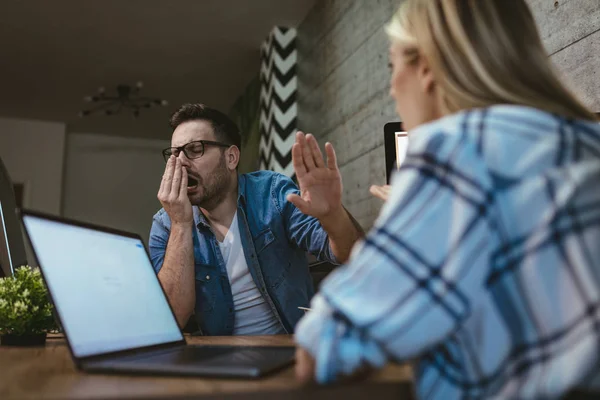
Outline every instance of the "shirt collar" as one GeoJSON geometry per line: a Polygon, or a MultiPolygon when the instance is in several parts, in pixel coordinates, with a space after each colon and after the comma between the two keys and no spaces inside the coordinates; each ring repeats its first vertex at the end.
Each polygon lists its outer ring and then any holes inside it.
{"type": "Polygon", "coordinates": [[[243,205],[245,205],[246,181],[246,176],[243,174],[238,174],[238,197],[237,202],[238,200],[238,206],[243,205]]]}

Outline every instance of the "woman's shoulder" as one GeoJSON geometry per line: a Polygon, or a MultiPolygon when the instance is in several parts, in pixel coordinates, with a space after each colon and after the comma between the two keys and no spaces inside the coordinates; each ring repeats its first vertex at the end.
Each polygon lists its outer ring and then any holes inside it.
{"type": "Polygon", "coordinates": [[[450,135],[465,134],[473,136],[499,129],[504,131],[509,130],[516,132],[530,131],[530,133],[541,133],[558,125],[565,118],[544,111],[529,107],[512,105],[497,105],[488,107],[466,110],[454,113],[418,127],[413,132],[415,137],[420,136],[450,135]]]}
{"type": "Polygon", "coordinates": [[[598,139],[591,142],[600,142],[600,124],[593,121],[574,120],[566,117],[530,107],[511,105],[497,105],[489,107],[464,111],[447,116],[419,127],[409,133],[411,144],[409,151],[416,153],[454,154],[458,147],[463,152],[468,152],[481,159],[491,172],[514,178],[535,174],[555,166],[556,161],[560,155],[565,163],[573,160],[561,154],[572,154],[570,147],[574,146],[572,138],[582,134],[586,136],[593,136],[598,139]]]}
{"type": "Polygon", "coordinates": [[[520,136],[525,136],[530,139],[547,137],[548,132],[557,131],[562,126],[578,126],[600,131],[600,124],[596,121],[576,120],[546,111],[526,106],[514,105],[496,105],[484,108],[479,108],[461,111],[420,126],[414,130],[415,136],[447,135],[466,134],[475,138],[482,134],[492,135],[496,134],[520,136]]]}

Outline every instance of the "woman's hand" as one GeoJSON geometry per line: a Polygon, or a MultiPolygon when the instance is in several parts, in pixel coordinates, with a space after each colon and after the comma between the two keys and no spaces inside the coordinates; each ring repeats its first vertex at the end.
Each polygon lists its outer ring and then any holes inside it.
{"type": "Polygon", "coordinates": [[[389,185],[377,186],[379,185],[372,185],[370,188],[370,193],[375,196],[385,201],[387,201],[388,198],[391,191],[391,186],[389,185]]]}
{"type": "MultiPolygon", "coordinates": [[[[301,347],[296,347],[295,364],[295,372],[297,380],[303,384],[310,384],[315,382],[315,374],[316,362],[310,353],[301,347]]],[[[337,380],[338,383],[346,383],[360,381],[368,378],[374,370],[371,367],[363,366],[347,376],[339,376],[337,380]]]]}
{"type": "Polygon", "coordinates": [[[304,384],[310,383],[314,381],[315,371],[315,361],[311,354],[307,351],[300,347],[296,347],[295,363],[295,372],[297,380],[304,384]]]}

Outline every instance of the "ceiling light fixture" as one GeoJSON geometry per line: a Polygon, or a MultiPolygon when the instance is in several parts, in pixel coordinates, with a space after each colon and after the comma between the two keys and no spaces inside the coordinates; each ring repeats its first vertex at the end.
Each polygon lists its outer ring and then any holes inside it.
{"type": "Polygon", "coordinates": [[[84,97],[84,102],[95,103],[99,104],[89,109],[80,111],[78,116],[85,117],[93,114],[102,113],[108,116],[118,114],[124,109],[130,109],[136,119],[139,115],[142,108],[150,108],[154,106],[167,106],[169,101],[157,98],[143,97],[139,96],[139,92],[143,87],[143,82],[139,81],[133,86],[121,84],[116,87],[117,94],[112,96],[106,95],[104,86],[98,89],[98,94],[84,97]]]}

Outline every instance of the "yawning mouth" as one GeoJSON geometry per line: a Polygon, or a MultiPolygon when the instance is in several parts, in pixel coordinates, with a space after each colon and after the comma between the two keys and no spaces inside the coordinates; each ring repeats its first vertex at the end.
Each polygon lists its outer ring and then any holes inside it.
{"type": "Polygon", "coordinates": [[[198,180],[190,175],[188,175],[188,188],[196,187],[198,184],[198,180]]]}

